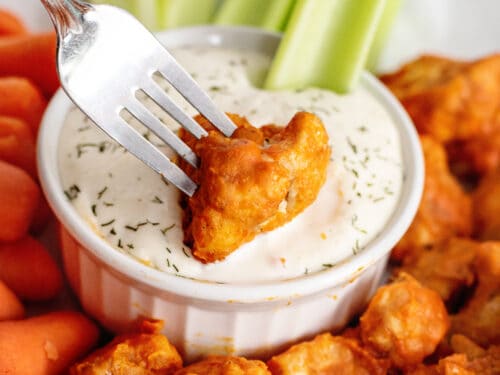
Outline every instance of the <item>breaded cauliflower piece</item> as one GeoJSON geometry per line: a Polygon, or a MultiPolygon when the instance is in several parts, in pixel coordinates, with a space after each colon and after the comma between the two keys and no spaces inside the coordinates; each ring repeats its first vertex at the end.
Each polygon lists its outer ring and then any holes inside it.
{"type": "Polygon", "coordinates": [[[443,302],[436,292],[428,288],[423,287],[419,282],[407,274],[401,273],[397,280],[379,288],[370,302],[367,309],[360,318],[361,337],[364,345],[383,356],[387,356],[396,367],[405,368],[421,363],[424,358],[434,352],[438,345],[445,335],[449,327],[449,319],[443,302]]]}
{"type": "Polygon", "coordinates": [[[420,136],[425,162],[425,176],[423,196],[416,215],[411,225],[403,237],[395,247],[391,255],[391,259],[398,262],[418,251],[422,247],[430,247],[455,236],[469,236],[472,231],[472,206],[470,197],[466,194],[457,180],[449,171],[445,149],[442,145],[429,136],[420,136]]]}
{"type": "Polygon", "coordinates": [[[405,259],[402,266],[399,270],[410,274],[424,286],[437,292],[443,300],[451,307],[461,295],[464,289],[472,286],[475,280],[474,266],[473,266],[479,243],[469,239],[455,238],[450,238],[452,239],[428,249],[422,248],[412,256],[405,259]]]}
{"type": "Polygon", "coordinates": [[[176,349],[163,334],[157,333],[163,324],[161,321],[143,321],[137,328],[138,332],[119,335],[114,338],[110,343],[92,353],[82,361],[74,365],[70,370],[71,375],[123,375],[127,374],[140,375],[165,375],[172,374],[177,370],[182,368],[182,360],[176,349]]]}
{"type": "Polygon", "coordinates": [[[478,284],[473,296],[463,309],[455,315],[451,317],[451,332],[465,335],[483,347],[487,347],[490,345],[500,345],[500,242],[485,242],[479,247],[475,262],[475,270],[478,280],[478,284]]]}
{"type": "Polygon", "coordinates": [[[284,352],[273,357],[267,362],[269,368],[273,375],[316,374],[329,374],[346,375],[350,374],[369,375],[386,374],[388,366],[387,361],[376,359],[366,350],[360,346],[357,341],[345,337],[337,336],[333,336],[329,333],[324,333],[317,336],[312,340],[294,345],[284,352]]]}
{"type": "Polygon", "coordinates": [[[476,237],[482,240],[491,240],[500,241],[500,168],[499,170],[482,178],[478,187],[472,194],[473,200],[474,233],[476,237]]]}
{"type": "Polygon", "coordinates": [[[494,119],[500,107],[500,54],[493,55],[471,62],[456,61],[438,56],[423,56],[405,65],[401,69],[394,73],[381,76],[381,79],[398,98],[409,113],[420,133],[432,135],[437,141],[446,142],[454,140],[463,140],[476,135],[490,133],[494,119]]]}
{"type": "Polygon", "coordinates": [[[175,375],[271,375],[265,363],[259,360],[249,360],[242,357],[220,356],[210,356],[205,359],[184,368],[176,372],[175,375]]]}
{"type": "Polygon", "coordinates": [[[222,260],[241,245],[253,239],[257,234],[274,229],[295,217],[314,201],[326,178],[326,172],[331,152],[328,136],[320,119],[311,113],[298,112],[284,129],[270,124],[258,129],[251,126],[244,118],[232,114],[231,118],[239,126],[231,138],[224,137],[202,118],[197,119],[209,132],[208,136],[197,140],[186,132],[181,132],[181,136],[200,158],[200,169],[194,169],[181,161],[181,165],[199,186],[195,194],[188,200],[184,223],[186,243],[192,248],[194,256],[202,262],[211,262],[222,260]]]}

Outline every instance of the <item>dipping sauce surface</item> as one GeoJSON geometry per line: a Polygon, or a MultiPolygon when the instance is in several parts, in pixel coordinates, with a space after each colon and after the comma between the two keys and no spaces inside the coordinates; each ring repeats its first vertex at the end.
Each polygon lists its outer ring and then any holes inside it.
{"type": "MultiPolygon", "coordinates": [[[[332,148],[332,159],[328,168],[327,180],[314,203],[290,222],[270,232],[259,235],[251,242],[243,245],[223,262],[203,264],[193,258],[189,248],[183,245],[182,210],[179,204],[179,191],[110,139],[76,108],[70,109],[61,135],[59,149],[59,166],[64,192],[85,222],[118,251],[122,252],[151,267],[180,276],[225,283],[258,282],[294,278],[335,266],[338,262],[362,252],[365,245],[380,232],[391,215],[399,199],[403,180],[402,156],[398,133],[390,116],[379,102],[360,86],[348,95],[339,95],[320,89],[269,92],[254,88],[262,79],[271,59],[256,52],[202,47],[187,47],[173,50],[173,54],[210,95],[221,110],[245,116],[256,126],[267,124],[286,125],[297,111],[313,112],[321,118],[328,132],[332,148]]],[[[143,98],[164,122],[175,129],[179,127],[150,100],[143,98]]],[[[197,113],[160,79],[160,84],[192,115],[197,113]]],[[[159,140],[132,119],[131,121],[143,135],[157,144],[159,140]]],[[[168,147],[160,145],[165,152],[172,155],[168,147]]]]}

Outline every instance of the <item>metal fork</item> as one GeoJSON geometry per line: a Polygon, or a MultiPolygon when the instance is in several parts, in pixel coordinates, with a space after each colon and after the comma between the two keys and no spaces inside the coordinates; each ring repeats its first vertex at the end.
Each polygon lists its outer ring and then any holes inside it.
{"type": "Polygon", "coordinates": [[[195,108],[224,134],[229,137],[236,127],[222,111],[218,110],[208,96],[151,33],[136,19],[124,10],[108,5],[94,5],[78,0],[41,0],[48,12],[56,29],[58,38],[57,64],[61,85],[69,97],[88,117],[117,142],[188,195],[194,194],[197,186],[178,166],[126,122],[120,115],[125,109],[194,167],[198,167],[198,159],[194,152],[136,98],[137,92],[142,90],[175,120],[197,138],[205,136],[207,132],[180,108],[153,79],[153,75],[160,74],[195,108]]]}

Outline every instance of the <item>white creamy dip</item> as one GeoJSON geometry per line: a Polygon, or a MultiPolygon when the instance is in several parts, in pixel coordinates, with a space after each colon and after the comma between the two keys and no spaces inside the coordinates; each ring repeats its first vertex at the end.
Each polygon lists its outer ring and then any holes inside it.
{"type": "MultiPolygon", "coordinates": [[[[327,180],[314,203],[290,222],[273,231],[259,235],[251,242],[243,245],[225,260],[211,264],[202,264],[193,257],[183,242],[182,219],[178,190],[112,141],[75,108],[69,112],[60,138],[59,151],[60,174],[65,193],[81,216],[103,238],[116,249],[154,268],[184,277],[221,282],[259,282],[291,278],[333,267],[337,263],[362,251],[365,245],[381,231],[397,204],[403,181],[402,158],[398,133],[388,112],[361,86],[347,96],[317,89],[269,92],[255,88],[269,65],[269,58],[256,52],[199,47],[187,47],[171,51],[176,57],[211,96],[221,110],[246,116],[254,126],[272,123],[285,125],[297,111],[311,111],[322,119],[329,135],[332,149],[332,159],[328,169],[327,180]]],[[[177,127],[167,115],[153,108],[167,125],[177,127]]],[[[156,138],[142,129],[142,133],[156,143],[156,138]]],[[[194,110],[182,101],[186,111],[194,115],[194,110]]],[[[182,100],[163,84],[178,101],[182,100]]]]}

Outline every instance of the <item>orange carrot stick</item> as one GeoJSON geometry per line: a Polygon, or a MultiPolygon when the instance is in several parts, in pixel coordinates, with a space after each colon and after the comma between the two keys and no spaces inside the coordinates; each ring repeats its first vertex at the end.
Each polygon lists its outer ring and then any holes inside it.
{"type": "Polygon", "coordinates": [[[19,297],[25,300],[38,301],[51,299],[58,295],[62,288],[62,273],[55,261],[45,247],[32,237],[27,236],[21,240],[13,243],[0,244],[0,279],[19,297]]]}
{"type": "Polygon", "coordinates": [[[38,203],[40,194],[39,187],[25,171],[18,167],[0,160],[0,243],[5,242],[18,240],[25,236],[29,227],[38,203]]]}
{"type": "Polygon", "coordinates": [[[19,319],[23,318],[25,312],[23,306],[15,294],[0,280],[0,321],[6,320],[10,320],[19,319]]]}
{"type": "Polygon", "coordinates": [[[73,362],[84,355],[96,344],[99,334],[97,326],[80,312],[54,312],[24,320],[0,322],[0,373],[12,375],[50,375],[63,373],[73,362]]]}
{"type": "Polygon", "coordinates": [[[27,30],[23,22],[16,16],[12,13],[4,9],[0,9],[0,36],[26,34],[27,30]]]}
{"type": "Polygon", "coordinates": [[[56,69],[56,38],[54,32],[39,34],[30,34],[17,36],[5,37],[0,38],[0,76],[22,76],[31,79],[42,91],[47,98],[53,95],[59,85],[56,69]]]}
{"type": "Polygon", "coordinates": [[[25,121],[17,118],[0,115],[0,159],[17,166],[29,173],[33,178],[37,178],[36,161],[36,153],[35,140],[31,130],[25,121]]]}
{"type": "MultiPolygon", "coordinates": [[[[34,135],[36,135],[38,130],[39,125],[47,104],[47,102],[40,90],[28,79],[20,77],[0,77],[0,115],[15,117],[22,119],[30,126],[34,135]]],[[[0,53],[0,65],[4,58],[0,53]]],[[[0,42],[1,45],[1,37],[0,42]]]]}

